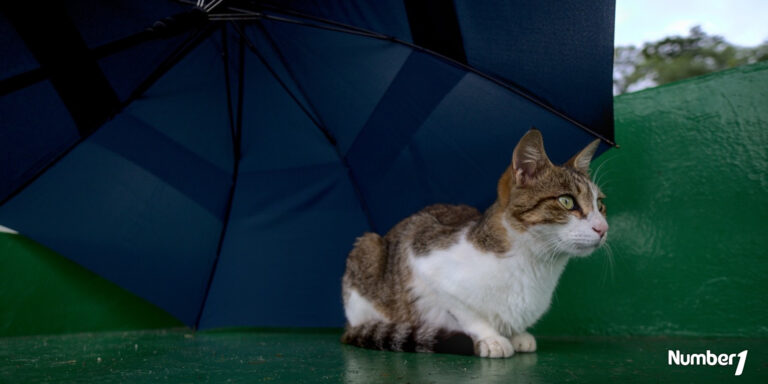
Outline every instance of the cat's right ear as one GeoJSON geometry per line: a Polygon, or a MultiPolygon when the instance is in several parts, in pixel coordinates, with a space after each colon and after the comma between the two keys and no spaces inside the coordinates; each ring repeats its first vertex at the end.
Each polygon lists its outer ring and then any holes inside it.
{"type": "Polygon", "coordinates": [[[512,160],[512,170],[514,173],[515,180],[518,185],[524,185],[531,182],[543,169],[552,165],[544,149],[543,140],[542,136],[539,130],[535,128],[531,128],[520,140],[514,150],[512,160]]]}

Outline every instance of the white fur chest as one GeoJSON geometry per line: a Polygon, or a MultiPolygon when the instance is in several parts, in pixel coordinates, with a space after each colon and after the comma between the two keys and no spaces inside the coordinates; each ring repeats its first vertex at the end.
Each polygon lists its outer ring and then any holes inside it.
{"type": "Polygon", "coordinates": [[[491,325],[497,332],[507,335],[523,332],[540,318],[548,309],[554,289],[567,261],[565,257],[546,260],[534,254],[531,250],[539,246],[530,236],[524,234],[515,239],[515,245],[505,258],[477,250],[463,233],[459,243],[447,249],[434,251],[424,256],[410,256],[413,273],[412,292],[419,298],[416,303],[423,320],[428,323],[454,329],[462,329],[456,318],[475,317],[491,325]]]}

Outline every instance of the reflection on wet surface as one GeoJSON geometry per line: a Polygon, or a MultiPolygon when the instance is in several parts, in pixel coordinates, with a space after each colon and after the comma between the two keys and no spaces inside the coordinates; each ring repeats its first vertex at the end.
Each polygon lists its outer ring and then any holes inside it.
{"type": "Polygon", "coordinates": [[[339,341],[341,330],[238,330],[195,333],[187,329],[164,331],[116,332],[26,337],[0,338],[0,383],[50,382],[147,383],[165,382],[174,383],[222,382],[323,383],[538,383],[601,382],[637,383],[658,382],[712,382],[720,384],[735,380],[741,383],[768,383],[768,339],[726,338],[670,338],[618,337],[538,338],[538,351],[534,353],[518,353],[507,359],[489,359],[467,356],[371,351],[343,345],[339,341]],[[750,350],[742,376],[736,377],[732,366],[669,366],[667,362],[668,349],[678,349],[683,353],[701,353],[708,349],[715,353],[735,353],[750,350]]]}
{"type": "Polygon", "coordinates": [[[345,346],[343,351],[344,361],[344,384],[367,384],[373,382],[401,382],[426,383],[435,382],[439,383],[459,381],[464,382],[503,383],[539,383],[536,372],[533,368],[537,361],[536,353],[520,353],[508,359],[489,359],[473,357],[432,354],[423,354],[371,351],[345,346]]]}

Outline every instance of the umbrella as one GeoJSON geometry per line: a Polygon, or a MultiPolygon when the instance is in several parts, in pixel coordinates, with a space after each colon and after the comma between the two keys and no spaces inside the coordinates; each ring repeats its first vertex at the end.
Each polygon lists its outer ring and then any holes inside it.
{"type": "Polygon", "coordinates": [[[516,140],[533,125],[542,130],[552,160],[562,161],[596,137],[603,140],[602,150],[613,144],[611,81],[614,1],[537,3],[518,1],[362,1],[114,1],[82,0],[41,4],[5,1],[0,27],[4,57],[0,75],[0,222],[155,304],[193,327],[248,326],[337,326],[344,323],[339,290],[345,259],[355,237],[366,231],[385,232],[399,220],[434,202],[471,204],[483,209],[495,199],[495,182],[507,166],[516,140]]]}

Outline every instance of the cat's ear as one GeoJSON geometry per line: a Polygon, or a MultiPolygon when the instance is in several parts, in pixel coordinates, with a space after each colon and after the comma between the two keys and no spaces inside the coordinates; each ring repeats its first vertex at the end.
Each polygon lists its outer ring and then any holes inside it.
{"type": "Polygon", "coordinates": [[[575,155],[567,162],[566,161],[565,166],[572,168],[584,174],[589,174],[589,169],[591,161],[600,143],[600,139],[596,139],[575,155]]]}
{"type": "Polygon", "coordinates": [[[524,185],[532,180],[544,169],[552,165],[544,150],[543,139],[539,130],[535,128],[531,128],[520,140],[514,150],[512,160],[512,169],[514,173],[515,180],[518,185],[524,185]]]}

